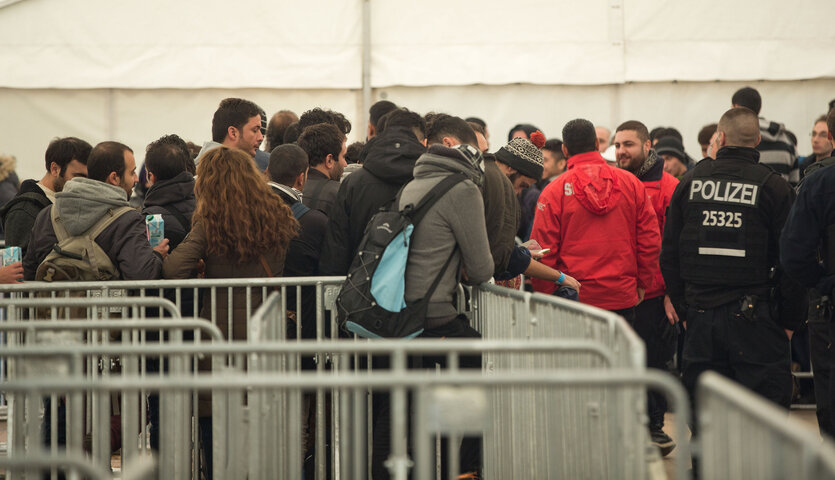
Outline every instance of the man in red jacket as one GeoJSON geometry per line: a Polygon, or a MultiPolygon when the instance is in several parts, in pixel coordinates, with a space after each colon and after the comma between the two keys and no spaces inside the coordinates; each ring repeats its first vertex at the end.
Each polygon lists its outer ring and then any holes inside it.
{"type": "MultiPolygon", "coordinates": [[[[675,177],[664,171],[664,162],[651,147],[649,131],[643,123],[634,120],[625,122],[617,128],[614,141],[616,156],[619,167],[635,175],[644,185],[657,218],[659,229],[663,231],[666,210],[676,186],[679,182],[675,177]]],[[[665,287],[657,260],[654,265],[655,275],[655,287],[647,290],[644,300],[636,308],[636,316],[633,328],[646,344],[647,367],[664,370],[675,354],[677,332],[674,324],[677,320],[677,315],[669,299],[665,294],[665,287]]],[[[651,438],[665,456],[674,449],[675,443],[663,430],[666,406],[666,398],[656,392],[649,392],[648,399],[651,438]]]]}
{"type": "MultiPolygon", "coordinates": [[[[563,129],[563,151],[568,159],[568,171],[551,182],[542,193],[538,201],[531,236],[549,251],[541,260],[546,265],[569,273],[584,285],[578,298],[581,302],[618,313],[633,324],[635,317],[635,307],[643,299],[645,291],[654,288],[660,250],[660,233],[656,216],[643,184],[629,172],[608,166],[598,151],[598,142],[593,123],[584,119],[576,119],[567,123],[563,129]]],[[[545,280],[533,279],[532,284],[536,291],[551,294],[557,286],[545,280]]]]}

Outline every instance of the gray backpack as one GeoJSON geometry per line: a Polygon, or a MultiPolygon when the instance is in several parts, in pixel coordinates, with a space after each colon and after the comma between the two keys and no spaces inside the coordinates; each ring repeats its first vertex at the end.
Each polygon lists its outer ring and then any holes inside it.
{"type": "Polygon", "coordinates": [[[70,236],[57,213],[57,209],[53,206],[51,210],[51,219],[57,242],[49,253],[39,266],[36,272],[36,280],[49,282],[64,281],[103,281],[119,279],[120,273],[107,254],[95,241],[96,237],[117,219],[124,214],[135,209],[127,206],[109,209],[105,215],[85,232],[76,236],[70,236]]]}

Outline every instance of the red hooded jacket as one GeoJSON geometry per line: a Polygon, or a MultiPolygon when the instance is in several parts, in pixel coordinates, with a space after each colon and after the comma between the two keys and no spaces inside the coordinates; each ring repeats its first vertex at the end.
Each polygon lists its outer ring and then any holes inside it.
{"type": "MultiPolygon", "coordinates": [[[[638,303],[637,287],[651,291],[655,286],[660,250],[660,233],[655,211],[642,183],[632,173],[609,166],[598,152],[590,152],[572,156],[568,161],[568,171],[555,179],[543,191],[538,201],[531,236],[544,247],[552,250],[541,259],[543,263],[573,276],[582,284],[579,296],[581,302],[609,310],[629,308],[638,303]]],[[[545,280],[531,279],[535,291],[552,294],[557,286],[545,280]]]]}
{"type": "MultiPolygon", "coordinates": [[[[666,210],[670,203],[674,190],[680,181],[668,173],[663,171],[663,158],[659,157],[655,164],[652,168],[639,178],[642,182],[652,203],[653,208],[656,214],[660,232],[663,233],[666,216],[666,210]]],[[[659,267],[656,272],[656,282],[655,287],[646,291],[645,299],[650,299],[664,295],[665,291],[665,285],[659,267]]]]}

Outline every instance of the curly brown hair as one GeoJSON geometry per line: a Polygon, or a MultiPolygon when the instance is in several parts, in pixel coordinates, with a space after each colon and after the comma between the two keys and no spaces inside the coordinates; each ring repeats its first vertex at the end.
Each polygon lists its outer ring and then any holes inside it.
{"type": "Polygon", "coordinates": [[[203,223],[208,241],[207,253],[236,259],[240,262],[252,261],[265,252],[285,252],[292,238],[296,236],[299,224],[281,198],[271,190],[262,174],[258,172],[251,156],[242,150],[221,146],[207,153],[198,163],[195,190],[197,202],[193,217],[195,222],[199,220],[203,223]]]}

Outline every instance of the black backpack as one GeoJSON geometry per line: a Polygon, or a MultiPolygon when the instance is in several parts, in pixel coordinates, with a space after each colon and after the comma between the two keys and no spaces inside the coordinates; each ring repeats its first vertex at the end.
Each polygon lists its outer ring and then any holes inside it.
{"type": "Polygon", "coordinates": [[[368,224],[336,301],[339,325],[344,330],[365,338],[414,338],[423,332],[428,302],[455,254],[455,249],[434,280],[425,296],[409,304],[405,303],[405,272],[412,232],[432,206],[455,185],[466,178],[461,174],[453,174],[439,182],[416,205],[410,204],[398,211],[399,193],[392,207],[384,208],[372,217],[368,224]]]}

